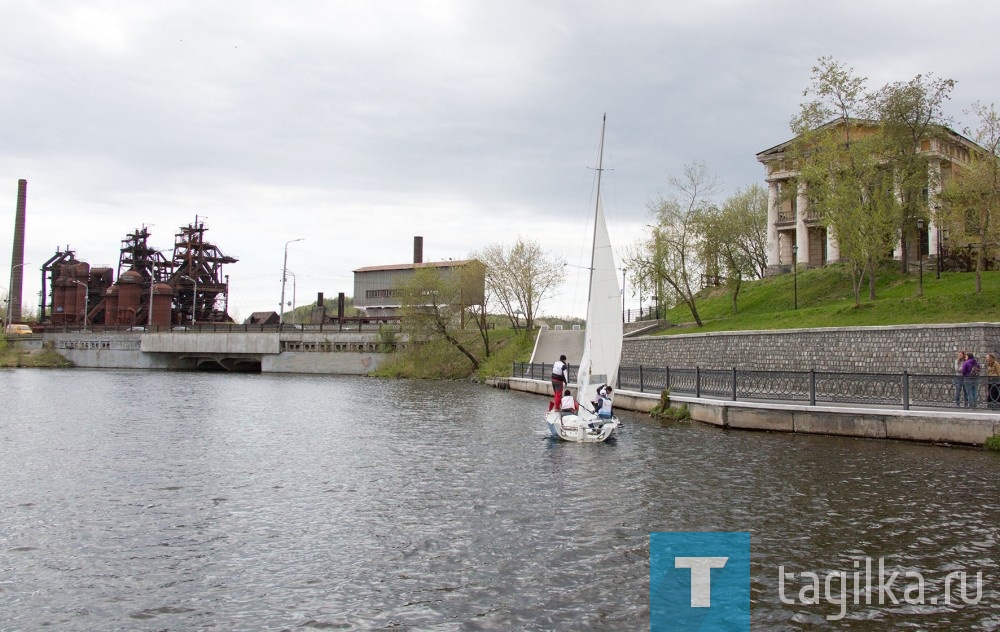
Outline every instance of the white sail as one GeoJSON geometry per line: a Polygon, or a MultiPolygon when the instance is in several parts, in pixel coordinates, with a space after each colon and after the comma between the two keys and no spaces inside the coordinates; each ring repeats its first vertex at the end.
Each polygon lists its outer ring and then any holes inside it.
{"type": "Polygon", "coordinates": [[[623,326],[619,309],[620,294],[614,258],[601,201],[601,179],[603,168],[603,154],[605,117],[602,127],[597,173],[596,196],[587,316],[584,349],[577,380],[579,392],[578,401],[582,403],[594,401],[599,386],[605,383],[617,388],[616,381],[622,346],[623,326]]]}
{"type": "Polygon", "coordinates": [[[604,442],[621,426],[616,417],[602,418],[589,407],[596,400],[598,387],[605,383],[617,388],[617,373],[621,355],[623,330],[622,315],[619,310],[621,298],[614,258],[601,201],[601,178],[603,157],[604,129],[603,123],[597,173],[591,264],[590,268],[587,315],[583,353],[577,373],[577,399],[580,411],[573,413],[564,413],[557,409],[547,412],[545,420],[553,437],[568,441],[594,443],[604,442]]]}
{"type": "Polygon", "coordinates": [[[601,203],[599,198],[596,205],[594,244],[584,348],[577,379],[579,390],[578,401],[586,403],[595,400],[598,386],[604,383],[617,387],[617,373],[621,355],[623,328],[620,306],[621,296],[613,253],[601,203]]]}

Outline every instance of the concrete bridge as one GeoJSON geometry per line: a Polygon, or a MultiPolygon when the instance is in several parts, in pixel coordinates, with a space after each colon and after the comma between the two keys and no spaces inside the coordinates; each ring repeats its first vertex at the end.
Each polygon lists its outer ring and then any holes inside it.
{"type": "Polygon", "coordinates": [[[49,332],[15,341],[24,348],[50,348],[80,367],[179,370],[220,370],[277,373],[304,373],[365,375],[379,368],[387,356],[383,349],[384,341],[378,331],[316,331],[288,329],[283,331],[244,332],[240,331],[172,331],[151,333],[142,331],[66,332],[49,332]]]}

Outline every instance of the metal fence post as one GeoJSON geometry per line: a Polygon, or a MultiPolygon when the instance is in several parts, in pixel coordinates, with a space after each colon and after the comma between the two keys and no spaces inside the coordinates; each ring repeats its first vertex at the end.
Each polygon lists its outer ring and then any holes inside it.
{"type": "Polygon", "coordinates": [[[737,401],[737,370],[735,366],[732,369],[732,401],[737,401]]]}
{"type": "Polygon", "coordinates": [[[904,370],[902,377],[902,388],[903,410],[909,410],[910,406],[909,395],[909,375],[907,370],[904,370]]]}
{"type": "Polygon", "coordinates": [[[696,376],[695,385],[695,396],[699,398],[701,397],[701,380],[700,367],[696,366],[695,369],[696,373],[695,378],[696,376]]]}
{"type": "Polygon", "coordinates": [[[644,394],[644,380],[643,367],[640,363],[639,368],[639,392],[644,394]]]}
{"type": "Polygon", "coordinates": [[[809,401],[811,406],[816,406],[816,388],[815,369],[811,368],[809,374],[809,401]]]}
{"type": "Polygon", "coordinates": [[[670,388],[670,370],[669,365],[667,368],[666,366],[666,372],[665,387],[668,391],[670,388]]]}

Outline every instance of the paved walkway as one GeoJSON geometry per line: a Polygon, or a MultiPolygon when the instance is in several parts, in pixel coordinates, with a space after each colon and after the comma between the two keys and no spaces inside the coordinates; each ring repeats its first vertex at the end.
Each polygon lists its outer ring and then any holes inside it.
{"type": "Polygon", "coordinates": [[[544,363],[550,365],[559,359],[559,355],[567,355],[567,361],[572,365],[578,366],[582,357],[584,342],[584,330],[580,329],[559,330],[551,329],[541,329],[537,338],[534,351],[532,356],[531,363],[544,363]]]}

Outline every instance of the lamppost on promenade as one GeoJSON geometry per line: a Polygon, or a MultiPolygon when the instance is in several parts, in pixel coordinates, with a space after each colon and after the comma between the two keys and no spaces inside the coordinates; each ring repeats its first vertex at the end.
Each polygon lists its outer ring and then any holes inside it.
{"type": "Polygon", "coordinates": [[[797,310],[797,256],[798,248],[797,244],[792,244],[793,264],[793,299],[794,309],[797,310]]]}
{"type": "Polygon", "coordinates": [[[923,295],[922,272],[923,250],[923,236],[924,220],[918,217],[917,222],[918,235],[917,233],[917,242],[919,266],[919,276],[917,297],[922,297],[923,295]]]}
{"type": "Polygon", "coordinates": [[[286,241],[284,248],[284,256],[282,276],[281,296],[279,304],[279,309],[278,313],[279,317],[279,329],[283,322],[283,315],[285,299],[285,288],[287,273],[287,267],[288,247],[290,243],[304,241],[305,237],[286,241]]]}
{"type": "Polygon", "coordinates": [[[195,325],[196,319],[197,291],[198,283],[197,279],[186,275],[182,275],[182,278],[186,279],[192,282],[194,286],[193,289],[192,308],[191,323],[192,327],[195,325]]]}
{"type": "Polygon", "coordinates": [[[87,316],[89,312],[89,286],[85,283],[76,279],[68,279],[72,282],[83,287],[85,292],[85,305],[83,315],[83,326],[82,331],[86,332],[87,322],[87,316]]]}

